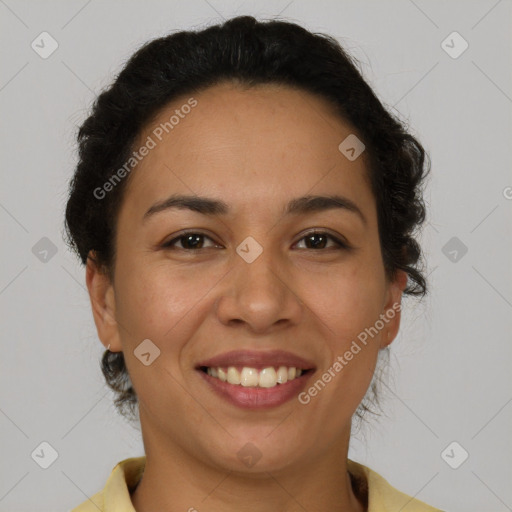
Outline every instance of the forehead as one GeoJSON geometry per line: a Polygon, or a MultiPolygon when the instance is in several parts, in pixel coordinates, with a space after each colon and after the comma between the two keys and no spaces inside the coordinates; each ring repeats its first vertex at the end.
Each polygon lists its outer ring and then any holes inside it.
{"type": "Polygon", "coordinates": [[[136,166],[130,178],[125,197],[142,208],[157,200],[177,191],[226,198],[247,208],[261,207],[263,203],[288,201],[290,197],[313,193],[336,191],[355,198],[369,199],[365,154],[353,161],[348,160],[337,148],[345,138],[354,133],[354,129],[334,112],[332,105],[325,100],[307,92],[276,84],[265,84],[248,88],[226,82],[198,93],[178,98],[159,111],[140,133],[135,149],[145,144],[152,147],[136,166]]]}

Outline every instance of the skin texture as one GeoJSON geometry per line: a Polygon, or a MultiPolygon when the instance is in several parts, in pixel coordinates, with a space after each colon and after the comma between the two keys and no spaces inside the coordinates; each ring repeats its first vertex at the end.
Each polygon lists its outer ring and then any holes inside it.
{"type": "MultiPolygon", "coordinates": [[[[122,350],[138,397],[143,438],[147,460],[145,475],[131,498],[138,512],[154,510],[183,511],[194,507],[201,511],[281,511],[365,510],[353,492],[346,468],[351,418],[370,384],[379,351],[393,341],[399,329],[400,312],[356,355],[308,405],[294,399],[278,407],[262,411],[243,410],[214,395],[194,367],[201,360],[235,349],[286,350],[315,362],[316,371],[309,385],[319,378],[362,332],[401,299],[407,276],[401,270],[393,282],[386,280],[378,235],[376,205],[366,177],[365,154],[350,162],[337,147],[355,129],[334,114],[330,105],[319,97],[283,86],[265,85],[247,89],[226,82],[193,95],[198,103],[132,171],[118,218],[117,253],[113,283],[88,260],[86,278],[99,339],[114,352],[122,350]],[[166,210],[143,221],[144,212],[157,202],[175,193],[207,196],[227,202],[232,212],[218,218],[183,209],[166,210]],[[286,217],[281,214],[288,200],[305,195],[327,195],[336,193],[355,201],[367,221],[348,211],[337,209],[286,217]],[[178,236],[183,229],[193,229],[205,235],[202,249],[184,249],[187,240],[175,243],[175,250],[160,246],[178,236]],[[333,240],[327,239],[325,248],[316,249],[303,238],[312,227],[346,241],[353,249],[338,248],[333,240]],[[149,366],[144,366],[132,352],[147,337],[159,347],[162,354],[149,366]],[[264,248],[262,254],[250,265],[236,253],[236,247],[250,235],[264,248]],[[254,444],[263,456],[249,469],[236,454],[248,441],[254,444]]],[[[188,95],[167,105],[139,136],[142,144],[154,128],[188,100],[188,95]]]]}

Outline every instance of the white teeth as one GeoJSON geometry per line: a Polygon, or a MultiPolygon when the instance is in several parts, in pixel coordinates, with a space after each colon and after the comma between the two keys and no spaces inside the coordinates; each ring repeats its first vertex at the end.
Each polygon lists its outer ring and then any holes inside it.
{"type": "Polygon", "coordinates": [[[277,368],[271,367],[264,368],[261,371],[251,367],[245,367],[239,372],[236,367],[230,366],[226,370],[220,367],[216,368],[210,367],[207,368],[207,374],[224,382],[235,385],[241,385],[245,387],[255,387],[270,388],[274,387],[278,384],[284,384],[302,375],[303,370],[292,367],[281,366],[277,368]]]}
{"type": "Polygon", "coordinates": [[[257,369],[244,367],[240,375],[240,382],[242,386],[247,387],[256,387],[259,383],[258,373],[257,369]]]}
{"type": "Polygon", "coordinates": [[[227,373],[227,382],[231,384],[237,385],[241,384],[240,374],[235,367],[229,367],[227,373]]]}
{"type": "Polygon", "coordinates": [[[287,382],[288,380],[288,371],[287,367],[281,366],[280,366],[277,372],[277,381],[278,383],[283,384],[287,382]]]}
{"type": "Polygon", "coordinates": [[[273,367],[269,367],[262,370],[259,375],[259,386],[261,387],[268,388],[276,386],[277,382],[277,373],[273,367]]]}

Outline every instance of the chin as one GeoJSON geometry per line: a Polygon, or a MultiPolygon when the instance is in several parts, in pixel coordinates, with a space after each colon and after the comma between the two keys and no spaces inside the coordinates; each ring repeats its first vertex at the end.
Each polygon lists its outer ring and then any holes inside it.
{"type": "Polygon", "coordinates": [[[301,452],[304,448],[304,443],[286,444],[285,440],[291,441],[294,437],[289,435],[280,436],[268,433],[272,431],[267,429],[258,437],[252,431],[249,437],[246,429],[245,434],[238,437],[231,438],[226,442],[216,444],[216,446],[223,446],[221,450],[209,453],[209,458],[216,467],[221,467],[225,470],[246,475],[251,475],[263,477],[268,477],[268,473],[280,472],[294,465],[300,464],[300,460],[307,455],[301,452]]]}

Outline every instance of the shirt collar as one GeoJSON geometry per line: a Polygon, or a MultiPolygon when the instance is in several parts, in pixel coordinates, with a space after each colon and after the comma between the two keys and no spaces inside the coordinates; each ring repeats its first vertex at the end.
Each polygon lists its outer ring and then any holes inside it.
{"type": "MultiPolygon", "coordinates": [[[[380,475],[366,466],[348,459],[347,466],[350,473],[364,485],[365,480],[368,491],[368,512],[395,512],[400,509],[406,512],[442,512],[438,509],[434,508],[399,491],[393,487],[380,475]]],[[[106,483],[103,493],[104,503],[103,512],[136,512],[131,501],[130,493],[134,490],[145,469],[146,456],[127,458],[118,463],[114,468],[106,483]]]]}
{"type": "Polygon", "coordinates": [[[104,490],[104,512],[136,512],[131,501],[130,493],[135,487],[139,481],[143,473],[145,465],[146,456],[125,459],[117,464],[112,471],[106,483],[104,490]]]}

